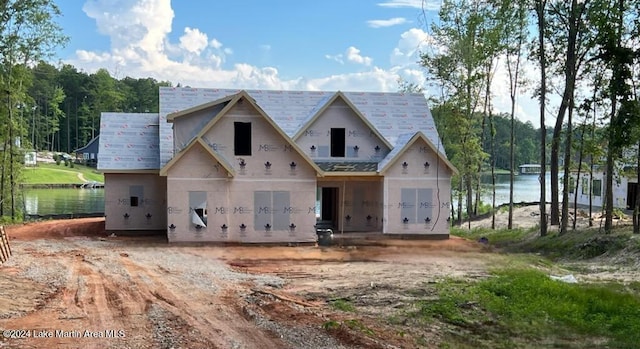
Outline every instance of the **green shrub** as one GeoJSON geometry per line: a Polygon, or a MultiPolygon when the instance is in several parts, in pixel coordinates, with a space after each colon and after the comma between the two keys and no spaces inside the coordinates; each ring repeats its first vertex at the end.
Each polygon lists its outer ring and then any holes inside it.
{"type": "Polygon", "coordinates": [[[353,305],[349,300],[345,299],[337,299],[330,302],[331,306],[335,309],[340,310],[346,312],[353,312],[355,311],[355,307],[353,305]]]}

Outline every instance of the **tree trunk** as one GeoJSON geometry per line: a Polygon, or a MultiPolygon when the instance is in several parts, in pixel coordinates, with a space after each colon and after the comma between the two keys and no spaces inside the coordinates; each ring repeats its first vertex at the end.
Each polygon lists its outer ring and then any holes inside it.
{"type": "Polygon", "coordinates": [[[580,141],[579,152],[578,167],[576,179],[574,187],[574,208],[573,215],[574,217],[572,229],[575,231],[576,230],[577,218],[578,193],[578,191],[580,180],[581,170],[583,158],[584,136],[584,132],[586,125],[584,122],[582,125],[581,139],[580,141]]]}
{"type": "Polygon", "coordinates": [[[578,0],[572,0],[568,22],[568,29],[566,63],[564,68],[565,78],[564,85],[565,85],[561,103],[558,112],[552,140],[551,159],[551,224],[555,225],[559,224],[559,207],[558,203],[559,183],[559,154],[560,138],[563,126],[564,117],[574,97],[574,92],[576,79],[577,61],[576,51],[578,28],[580,21],[582,11],[578,10],[578,0]]]}
{"type": "Polygon", "coordinates": [[[11,96],[8,92],[8,100],[9,104],[8,108],[9,144],[9,159],[10,199],[10,209],[12,223],[16,217],[15,204],[15,187],[16,187],[14,174],[15,170],[14,165],[14,151],[13,126],[13,104],[11,100],[11,96]]]}
{"type": "Polygon", "coordinates": [[[563,191],[561,223],[560,232],[561,235],[566,233],[567,231],[569,215],[569,198],[571,154],[572,132],[572,117],[574,108],[573,101],[573,96],[569,103],[568,118],[565,147],[564,166],[563,191]]]}
{"type": "Polygon", "coordinates": [[[509,199],[508,227],[508,229],[512,229],[513,225],[513,211],[514,207],[513,202],[514,190],[514,182],[515,160],[515,152],[514,148],[515,140],[514,134],[515,114],[515,97],[512,93],[511,100],[512,100],[511,115],[510,140],[510,176],[509,199]]]}
{"type": "Polygon", "coordinates": [[[467,202],[468,226],[469,229],[471,229],[472,210],[473,202],[472,183],[471,178],[469,175],[466,180],[466,184],[467,194],[466,196],[467,202]]]}
{"type": "Polygon", "coordinates": [[[540,149],[541,155],[540,159],[541,171],[539,179],[540,181],[540,236],[547,236],[546,192],[546,133],[545,118],[546,96],[546,67],[544,33],[545,25],[545,14],[546,0],[536,0],[536,10],[538,22],[538,42],[539,48],[538,56],[541,74],[540,101],[540,126],[541,136],[540,149]]]}
{"type": "Polygon", "coordinates": [[[495,222],[496,195],[496,180],[495,169],[496,165],[495,146],[495,134],[493,122],[493,117],[492,112],[489,106],[489,117],[491,140],[490,139],[491,145],[491,173],[492,195],[492,226],[491,224],[492,229],[496,229],[495,222]]]}
{"type": "MultiPolygon", "coordinates": [[[[607,154],[606,167],[605,196],[605,233],[610,233],[613,225],[612,223],[613,213],[613,182],[614,160],[613,151],[610,144],[607,154]]],[[[615,98],[612,102],[612,110],[616,109],[615,108],[615,98]]]]}
{"type": "MultiPolygon", "coordinates": [[[[5,192],[6,169],[7,157],[7,153],[2,151],[2,156],[0,170],[1,171],[0,176],[0,217],[4,217],[4,200],[6,199],[5,192]]],[[[8,138],[6,135],[3,144],[3,149],[8,149],[8,138]]]]}
{"type": "MultiPolygon", "coordinates": [[[[481,201],[481,179],[476,184],[475,200],[474,209],[474,215],[478,215],[478,208],[481,201]]],[[[486,98],[485,100],[485,110],[483,114],[481,133],[480,144],[483,145],[484,143],[484,136],[486,124],[486,98]]],[[[478,165],[478,173],[481,174],[482,172],[482,161],[478,165]]],[[[487,88],[487,93],[489,93],[489,88],[487,88]]]]}
{"type": "MultiPolygon", "coordinates": [[[[614,161],[618,151],[611,143],[614,138],[614,127],[616,118],[619,86],[616,86],[615,81],[620,81],[621,74],[618,59],[614,56],[612,71],[613,69],[613,80],[610,84],[611,107],[610,124],[609,130],[610,138],[607,154],[606,172],[605,223],[605,233],[610,233],[613,227],[612,221],[613,215],[613,191],[614,161]]],[[[616,26],[616,49],[621,48],[623,25],[624,0],[618,0],[619,11],[616,26]]]]}
{"type": "Polygon", "coordinates": [[[458,218],[457,216],[458,225],[461,226],[462,222],[462,217],[461,212],[462,212],[463,192],[463,187],[462,178],[460,178],[459,190],[458,195],[458,218]]]}
{"type": "Polygon", "coordinates": [[[637,164],[636,163],[637,181],[636,188],[635,203],[633,213],[633,234],[640,234],[640,143],[638,143],[637,164]]]}

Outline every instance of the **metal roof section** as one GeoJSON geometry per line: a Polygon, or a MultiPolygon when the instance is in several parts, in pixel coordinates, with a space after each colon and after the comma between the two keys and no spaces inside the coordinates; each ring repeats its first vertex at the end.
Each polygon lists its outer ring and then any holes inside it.
{"type": "Polygon", "coordinates": [[[158,143],[159,135],[159,127],[158,120],[159,114],[155,113],[101,113],[100,128],[100,135],[97,170],[106,171],[116,170],[123,171],[148,170],[158,170],[160,166],[159,147],[158,143]]]}
{"type": "Polygon", "coordinates": [[[389,167],[391,163],[395,162],[399,156],[403,153],[414,143],[419,139],[422,139],[431,149],[435,153],[439,160],[443,161],[447,167],[449,167],[453,173],[457,174],[458,172],[457,168],[445,157],[444,151],[440,150],[441,146],[440,144],[436,147],[420,130],[414,134],[402,134],[398,136],[395,146],[378,165],[378,171],[380,174],[384,174],[385,170],[389,167]]]}

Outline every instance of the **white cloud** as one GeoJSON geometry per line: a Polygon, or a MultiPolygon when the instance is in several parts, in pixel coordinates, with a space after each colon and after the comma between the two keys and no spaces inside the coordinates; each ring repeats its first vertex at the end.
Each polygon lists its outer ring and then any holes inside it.
{"type": "Polygon", "coordinates": [[[92,0],[85,3],[83,10],[88,16],[95,19],[99,32],[110,37],[113,51],[133,50],[143,53],[157,52],[163,49],[167,34],[171,32],[171,25],[174,15],[171,5],[170,0],[153,0],[149,1],[131,0],[122,0],[115,3],[109,0],[92,0]]]}
{"type": "Polygon", "coordinates": [[[397,45],[392,51],[390,59],[392,65],[397,66],[404,66],[414,64],[420,59],[420,53],[426,50],[434,45],[434,40],[430,35],[421,29],[417,28],[413,28],[402,33],[397,45]]]}
{"type": "Polygon", "coordinates": [[[333,60],[341,64],[344,64],[343,56],[342,54],[332,55],[326,54],[325,57],[326,58],[330,60],[333,60]]]}
{"type": "Polygon", "coordinates": [[[365,56],[360,55],[360,50],[352,46],[348,48],[346,52],[346,56],[347,60],[355,63],[362,64],[367,66],[371,65],[372,61],[372,58],[365,56]]]}
{"type": "Polygon", "coordinates": [[[349,46],[346,50],[344,54],[340,54],[332,55],[326,54],[325,58],[335,61],[343,65],[346,60],[353,63],[362,64],[366,66],[370,66],[373,60],[371,57],[363,56],[360,54],[360,50],[353,46],[349,46]]]}
{"type": "MultiPolygon", "coordinates": [[[[115,3],[111,0],[88,0],[83,8],[86,14],[95,21],[99,31],[111,39],[111,47],[107,52],[78,50],[73,58],[66,61],[87,72],[93,72],[100,68],[107,68],[117,79],[125,76],[138,77],[150,77],[178,84],[193,86],[231,88],[243,88],[364,91],[396,91],[398,77],[402,76],[405,80],[422,84],[424,80],[424,72],[410,59],[392,61],[392,67],[386,61],[385,67],[373,66],[374,58],[364,55],[356,46],[350,46],[342,53],[324,56],[343,64],[347,62],[360,65],[363,70],[357,72],[338,74],[328,74],[315,78],[296,77],[284,78],[279,70],[266,64],[272,64],[267,58],[263,59],[262,67],[241,62],[230,65],[227,59],[235,51],[210,34],[193,27],[176,29],[183,33],[179,40],[172,42],[169,38],[172,28],[174,14],[170,0],[121,0],[115,3]]],[[[418,32],[411,31],[399,39],[396,56],[409,57],[417,51],[415,44],[420,36],[418,32]]],[[[265,55],[271,51],[271,45],[265,43],[257,48],[265,55]]]]}
{"type": "Polygon", "coordinates": [[[216,49],[220,49],[223,45],[222,43],[215,38],[211,40],[209,44],[210,46],[216,49]]]}
{"type": "Polygon", "coordinates": [[[393,8],[402,8],[407,7],[412,8],[423,9],[429,11],[438,11],[441,5],[442,1],[438,0],[389,0],[389,1],[378,3],[378,6],[393,8]]]}
{"type": "Polygon", "coordinates": [[[199,29],[193,29],[187,26],[184,30],[184,35],[180,37],[180,47],[188,52],[198,54],[198,55],[207,47],[208,43],[208,38],[206,34],[201,32],[199,29]]]}
{"type": "Polygon", "coordinates": [[[388,27],[403,24],[408,23],[407,19],[406,18],[398,17],[388,19],[384,20],[371,20],[367,21],[367,23],[370,27],[375,28],[388,27]]]}

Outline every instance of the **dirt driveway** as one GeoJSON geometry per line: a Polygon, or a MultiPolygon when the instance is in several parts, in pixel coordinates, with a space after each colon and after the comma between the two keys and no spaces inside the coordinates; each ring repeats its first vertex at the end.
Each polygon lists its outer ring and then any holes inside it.
{"type": "Polygon", "coordinates": [[[11,259],[0,267],[0,329],[21,330],[10,334],[27,338],[0,338],[0,348],[336,348],[359,348],[436,347],[438,343],[438,330],[429,326],[419,327],[392,321],[397,313],[409,311],[416,297],[424,297],[423,286],[449,276],[476,278],[486,275],[486,268],[499,256],[486,253],[475,243],[453,238],[447,241],[402,241],[390,246],[292,247],[186,245],[169,245],[158,238],[106,237],[102,218],[45,222],[7,228],[13,251],[11,259]],[[346,310],[336,307],[337,300],[349,305],[346,310]]]}

